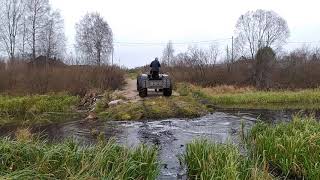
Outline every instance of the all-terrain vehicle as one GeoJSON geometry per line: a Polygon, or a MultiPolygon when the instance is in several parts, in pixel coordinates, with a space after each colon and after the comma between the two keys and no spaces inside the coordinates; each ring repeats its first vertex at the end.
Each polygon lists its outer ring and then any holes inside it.
{"type": "Polygon", "coordinates": [[[172,86],[172,81],[169,76],[170,75],[164,74],[158,74],[160,75],[155,78],[150,74],[142,74],[137,77],[137,88],[140,97],[147,97],[148,95],[148,89],[160,90],[159,91],[159,92],[163,92],[163,95],[166,96],[171,96],[172,94],[172,90],[173,84],[172,86]]]}

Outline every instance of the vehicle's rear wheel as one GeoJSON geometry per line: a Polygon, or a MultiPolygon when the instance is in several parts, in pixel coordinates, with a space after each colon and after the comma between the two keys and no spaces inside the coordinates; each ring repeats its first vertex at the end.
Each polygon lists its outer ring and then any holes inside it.
{"type": "Polygon", "coordinates": [[[139,90],[139,80],[137,78],[137,85],[136,86],[138,92],[139,90]]]}
{"type": "Polygon", "coordinates": [[[172,94],[172,88],[166,88],[164,89],[163,90],[163,95],[167,97],[171,96],[172,94]]]}
{"type": "Polygon", "coordinates": [[[147,88],[141,88],[139,91],[139,96],[143,98],[143,97],[147,97],[148,93],[147,92],[147,88]]]}

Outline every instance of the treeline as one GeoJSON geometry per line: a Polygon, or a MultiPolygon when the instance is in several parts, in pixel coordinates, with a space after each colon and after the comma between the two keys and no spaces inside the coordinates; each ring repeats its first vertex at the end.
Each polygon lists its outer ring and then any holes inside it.
{"type": "Polygon", "coordinates": [[[65,44],[64,21],[59,11],[52,9],[49,3],[49,0],[0,0],[0,48],[1,52],[10,60],[21,59],[35,59],[37,56],[42,55],[49,58],[58,57],[62,57],[65,51],[65,44]]]}
{"type": "Polygon", "coordinates": [[[107,64],[111,53],[113,50],[113,33],[106,20],[98,13],[88,13],[75,25],[76,31],[76,36],[75,49],[77,53],[76,58],[72,53],[66,52],[68,50],[72,52],[72,49],[66,47],[66,41],[64,25],[64,21],[59,11],[52,8],[49,3],[49,0],[0,0],[0,54],[10,60],[34,60],[40,56],[44,56],[48,59],[53,59],[55,58],[69,62],[69,59],[73,59],[77,58],[76,64],[92,64],[96,65],[107,64]]]}
{"type": "Polygon", "coordinates": [[[67,49],[64,25],[64,21],[59,11],[54,9],[50,5],[49,0],[0,0],[0,58],[0,87],[0,93],[19,94],[42,94],[50,92],[58,92],[65,91],[79,95],[83,95],[91,89],[100,89],[105,90],[118,88],[124,83],[123,74],[125,72],[118,67],[108,65],[108,61],[113,48],[113,36],[112,31],[107,22],[97,13],[88,13],[75,25],[76,31],[76,37],[75,48],[77,55],[65,51],[70,50],[72,53],[72,49],[67,49]]]}
{"type": "Polygon", "coordinates": [[[164,71],[170,73],[176,81],[184,81],[197,84],[204,86],[227,85],[248,86],[255,86],[259,89],[286,88],[294,89],[295,88],[317,88],[320,84],[320,49],[315,47],[311,48],[306,46],[299,48],[287,53],[282,51],[283,44],[285,45],[290,33],[286,20],[281,17],[273,11],[258,10],[254,11],[250,11],[240,16],[235,26],[234,42],[231,46],[227,46],[223,52],[217,42],[205,49],[195,46],[191,47],[185,52],[175,55],[174,44],[170,40],[163,52],[162,62],[165,66],[164,71]]]}
{"type": "Polygon", "coordinates": [[[204,86],[229,85],[244,86],[256,86],[261,89],[278,88],[282,89],[309,88],[318,88],[320,85],[320,48],[309,48],[305,46],[294,50],[286,54],[275,56],[273,60],[271,58],[265,59],[272,64],[259,63],[258,58],[253,59],[244,57],[237,59],[232,62],[226,59],[218,63],[210,63],[211,61],[205,50],[194,48],[178,55],[173,57],[171,64],[164,67],[164,72],[169,72],[177,82],[183,81],[193,83],[204,86]],[[258,76],[259,72],[260,73],[264,74],[261,80],[258,76]],[[259,84],[261,81],[269,81],[264,85],[259,84]]]}

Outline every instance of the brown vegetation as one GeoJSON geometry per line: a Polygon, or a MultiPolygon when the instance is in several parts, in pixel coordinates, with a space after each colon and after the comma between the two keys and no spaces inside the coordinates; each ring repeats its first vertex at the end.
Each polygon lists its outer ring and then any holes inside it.
{"type": "Polygon", "coordinates": [[[218,85],[220,86],[216,86],[210,87],[202,88],[202,91],[207,94],[212,95],[229,94],[237,94],[242,93],[253,92],[258,91],[252,86],[247,86],[239,87],[231,85],[218,85]]]}
{"type": "MultiPolygon", "coordinates": [[[[239,59],[233,63],[225,62],[216,65],[203,63],[202,59],[192,59],[192,56],[187,56],[183,59],[176,57],[175,61],[179,62],[163,69],[164,72],[168,72],[174,79],[177,82],[188,82],[203,86],[209,86],[230,85],[243,87],[244,86],[256,86],[257,84],[256,78],[257,68],[257,62],[258,61],[244,58],[239,59]],[[193,61],[193,64],[188,63],[193,61]]],[[[268,87],[275,89],[293,89],[314,88],[318,88],[320,84],[320,55],[319,51],[307,49],[308,48],[301,48],[294,51],[287,55],[281,57],[277,57],[269,72],[271,80],[268,84],[268,87]]]]}
{"type": "Polygon", "coordinates": [[[84,95],[88,90],[93,89],[112,90],[120,87],[124,82],[124,73],[120,68],[113,66],[99,66],[101,67],[83,65],[71,66],[63,66],[49,65],[45,66],[31,65],[24,61],[13,61],[7,64],[5,63],[0,63],[0,93],[4,93],[16,95],[35,94],[42,94],[46,93],[66,91],[76,95],[84,95]]]}

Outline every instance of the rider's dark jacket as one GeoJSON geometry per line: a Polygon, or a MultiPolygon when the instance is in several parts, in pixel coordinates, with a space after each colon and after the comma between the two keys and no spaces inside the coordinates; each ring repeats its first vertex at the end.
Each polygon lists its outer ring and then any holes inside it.
{"type": "Polygon", "coordinates": [[[161,65],[160,64],[158,60],[153,60],[155,61],[152,61],[150,65],[151,69],[151,71],[154,71],[159,72],[160,70],[161,65]]]}

